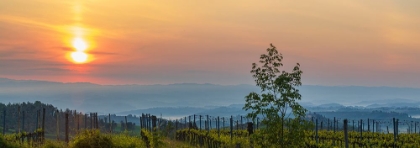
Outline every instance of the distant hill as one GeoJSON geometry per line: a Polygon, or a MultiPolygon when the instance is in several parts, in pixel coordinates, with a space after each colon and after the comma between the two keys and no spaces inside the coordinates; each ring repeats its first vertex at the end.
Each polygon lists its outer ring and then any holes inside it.
{"type": "Polygon", "coordinates": [[[182,117],[197,113],[206,111],[208,109],[196,107],[155,107],[157,108],[142,109],[127,111],[117,113],[117,115],[126,115],[130,114],[135,115],[140,115],[143,113],[148,113],[154,115],[161,115],[161,113],[163,117],[167,117],[171,118],[178,117],[182,117]]]}
{"type": "MultiPolygon", "coordinates": [[[[16,80],[0,78],[0,103],[19,102],[33,102],[37,100],[47,103],[53,104],[59,108],[70,108],[85,112],[93,111],[105,114],[110,113],[119,113],[127,111],[152,108],[170,107],[175,108],[180,107],[203,108],[207,109],[234,104],[241,108],[245,101],[244,97],[251,91],[260,92],[259,88],[253,85],[225,85],[185,83],[165,85],[99,85],[86,82],[78,83],[67,83],[27,80],[16,80]]],[[[374,87],[350,86],[326,86],[304,85],[299,88],[302,95],[302,104],[305,106],[313,106],[331,103],[338,103],[346,106],[351,105],[367,106],[373,104],[387,104],[387,102],[395,102],[397,98],[402,99],[406,102],[417,102],[420,98],[420,88],[374,87]]]]}
{"type": "Polygon", "coordinates": [[[0,102],[6,103],[11,102],[25,102],[38,100],[47,103],[53,104],[60,108],[72,108],[83,111],[97,111],[101,113],[115,113],[132,110],[159,107],[194,107],[219,106],[239,103],[244,101],[244,96],[249,92],[257,90],[255,86],[249,85],[225,85],[203,84],[188,84],[190,83],[163,85],[100,85],[88,83],[65,83],[27,80],[22,80],[0,79],[0,102]]]}

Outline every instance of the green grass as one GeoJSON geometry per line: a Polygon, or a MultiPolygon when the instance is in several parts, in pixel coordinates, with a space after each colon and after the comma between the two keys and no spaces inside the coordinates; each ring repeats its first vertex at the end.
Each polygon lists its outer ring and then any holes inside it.
{"type": "MultiPolygon", "coordinates": [[[[32,143],[28,143],[26,140],[22,143],[21,143],[15,139],[16,134],[8,134],[4,136],[0,134],[0,147],[3,148],[82,148],[94,148],[98,147],[105,148],[141,148],[146,147],[146,143],[142,139],[140,135],[140,128],[136,126],[136,130],[132,131],[127,131],[123,132],[119,131],[112,133],[114,134],[106,133],[102,133],[98,130],[81,130],[77,135],[70,137],[71,139],[68,144],[62,141],[57,141],[54,134],[49,135],[43,144],[32,143]],[[48,137],[54,137],[49,140],[48,137]]],[[[149,133],[148,136],[152,136],[153,138],[151,139],[157,139],[161,144],[157,147],[167,148],[165,147],[174,148],[192,148],[195,146],[192,146],[187,143],[174,140],[167,138],[162,136],[157,133],[153,134],[149,133]],[[158,136],[159,138],[153,137],[154,136],[158,136]]]]}

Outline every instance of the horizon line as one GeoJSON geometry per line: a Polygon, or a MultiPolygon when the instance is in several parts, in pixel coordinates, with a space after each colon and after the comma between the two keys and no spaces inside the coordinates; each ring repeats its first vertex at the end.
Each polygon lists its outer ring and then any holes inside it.
{"type": "MultiPolygon", "coordinates": [[[[203,85],[209,85],[228,86],[234,86],[247,85],[251,85],[257,87],[255,84],[219,84],[206,82],[206,83],[186,82],[175,83],[159,84],[134,84],[136,83],[128,84],[130,83],[122,84],[104,84],[89,82],[84,82],[80,81],[76,82],[63,82],[47,80],[27,79],[16,79],[4,77],[0,77],[0,80],[5,79],[15,81],[26,81],[45,82],[52,83],[71,84],[87,84],[103,86],[152,86],[161,85],[165,86],[172,85],[186,85],[190,84],[203,85]]],[[[300,86],[312,86],[331,87],[361,87],[378,88],[382,87],[393,88],[397,88],[416,89],[420,89],[420,87],[410,87],[404,86],[406,87],[398,86],[374,86],[354,85],[330,85],[310,84],[304,84],[300,86]]]]}

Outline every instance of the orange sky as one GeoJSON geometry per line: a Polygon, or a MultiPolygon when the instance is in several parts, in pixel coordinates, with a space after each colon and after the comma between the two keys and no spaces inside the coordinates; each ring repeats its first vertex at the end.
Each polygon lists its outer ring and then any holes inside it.
{"type": "Polygon", "coordinates": [[[284,1],[189,1],[152,1],[130,0],[119,1],[111,0],[62,0],[58,1],[42,0],[0,0],[0,77],[20,79],[35,79],[67,82],[86,81],[103,84],[158,84],[181,83],[254,84],[250,72],[252,62],[257,62],[259,57],[272,42],[285,57],[285,67],[288,71],[298,61],[302,66],[304,84],[321,85],[348,85],[420,87],[420,10],[420,1],[416,0],[393,1],[387,0],[376,0],[368,1],[362,0],[284,1]],[[71,53],[76,51],[71,42],[77,37],[82,38],[88,46],[85,52],[90,60],[83,64],[77,64],[70,58],[71,53]]]}

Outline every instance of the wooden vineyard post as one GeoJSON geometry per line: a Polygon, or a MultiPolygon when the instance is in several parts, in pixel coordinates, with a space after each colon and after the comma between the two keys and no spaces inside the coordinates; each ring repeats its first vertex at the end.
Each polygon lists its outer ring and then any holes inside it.
{"type": "Polygon", "coordinates": [[[256,123],[256,129],[259,129],[259,118],[257,116],[256,123]]]}
{"type": "Polygon", "coordinates": [[[94,117],[95,117],[94,119],[95,123],[94,121],[95,125],[94,124],[95,128],[95,129],[99,129],[99,125],[98,114],[96,113],[94,113],[94,117]]]}
{"type": "Polygon", "coordinates": [[[94,129],[95,129],[99,128],[97,126],[97,114],[95,113],[93,113],[93,125],[94,129]]]}
{"type": "Polygon", "coordinates": [[[398,130],[399,120],[394,118],[393,117],[394,125],[394,147],[396,147],[396,145],[395,145],[398,140],[398,138],[399,128],[398,130]]]}
{"type": "Polygon", "coordinates": [[[196,115],[194,114],[193,121],[193,125],[195,129],[196,127],[196,115]]]}
{"type": "Polygon", "coordinates": [[[344,125],[343,130],[344,128],[344,138],[345,144],[345,148],[349,148],[348,139],[348,120],[346,119],[344,119],[343,127],[344,125]]]}
{"type": "Polygon", "coordinates": [[[147,122],[147,126],[149,131],[151,131],[151,123],[150,114],[146,114],[147,122]]]}
{"type": "Polygon", "coordinates": [[[243,125],[242,127],[243,122],[243,118],[242,115],[240,120],[241,130],[243,130],[243,125]]]}
{"type": "Polygon", "coordinates": [[[26,112],[22,111],[22,131],[25,132],[25,113],[26,112]]]}
{"type": "Polygon", "coordinates": [[[148,123],[148,119],[147,114],[144,114],[144,117],[142,118],[144,126],[144,127],[146,131],[149,130],[148,123]]]}
{"type": "Polygon", "coordinates": [[[372,122],[373,126],[372,127],[372,132],[375,132],[375,120],[373,118],[372,122]]]}
{"type": "Polygon", "coordinates": [[[320,130],[323,130],[323,121],[321,121],[320,124],[320,130]]]}
{"type": "Polygon", "coordinates": [[[142,129],[146,129],[144,124],[145,118],[144,119],[144,115],[143,112],[140,118],[141,122],[140,121],[140,125],[142,129]]]}
{"type": "Polygon", "coordinates": [[[67,111],[65,114],[65,142],[68,143],[69,143],[69,115],[67,111]]]}
{"type": "Polygon", "coordinates": [[[396,145],[396,121],[394,117],[393,119],[393,127],[394,133],[393,131],[394,139],[394,146],[393,144],[394,148],[396,147],[395,143],[396,145]]]}
{"type": "Polygon", "coordinates": [[[192,126],[191,123],[191,116],[188,116],[188,129],[190,130],[192,126]]]}
{"type": "Polygon", "coordinates": [[[93,129],[97,129],[99,128],[95,125],[97,125],[96,122],[97,117],[96,119],[96,113],[93,113],[93,129]]]}
{"type": "Polygon", "coordinates": [[[125,126],[125,131],[127,131],[127,116],[125,116],[125,123],[124,128],[125,126]]]}
{"type": "Polygon", "coordinates": [[[396,136],[397,142],[399,139],[398,140],[399,129],[399,119],[396,119],[396,136]]]}
{"type": "MultiPolygon", "coordinates": [[[[370,120],[369,117],[367,123],[368,121],[368,133],[372,132],[370,130],[370,120]]],[[[370,136],[367,137],[368,143],[370,139],[370,136]]]]}
{"type": "Polygon", "coordinates": [[[315,135],[316,143],[318,144],[319,143],[318,134],[318,119],[316,119],[315,124],[315,135]]]}
{"type": "Polygon", "coordinates": [[[157,117],[154,115],[152,115],[152,131],[156,131],[157,129],[157,117]]]}
{"type": "Polygon", "coordinates": [[[80,118],[82,116],[82,112],[81,111],[78,115],[78,122],[77,120],[78,124],[78,128],[77,126],[78,130],[79,133],[80,130],[80,121],[81,123],[80,118]]]}
{"type": "Polygon", "coordinates": [[[212,123],[211,125],[212,121],[211,117],[210,117],[208,122],[209,124],[209,131],[212,127],[212,123]]]}
{"type": "Polygon", "coordinates": [[[202,123],[201,118],[202,120],[202,115],[199,115],[199,126],[200,126],[199,130],[201,131],[202,127],[202,123]]]}
{"type": "Polygon", "coordinates": [[[19,104],[18,109],[18,125],[17,123],[18,133],[22,132],[20,130],[20,117],[21,111],[20,112],[21,108],[21,107],[19,104]]]}
{"type": "Polygon", "coordinates": [[[147,124],[148,130],[151,131],[151,123],[149,122],[151,122],[150,118],[150,114],[146,114],[147,124]]]}
{"type": "Polygon", "coordinates": [[[175,131],[179,130],[178,129],[178,119],[176,119],[175,122],[175,131]]]}
{"type": "Polygon", "coordinates": [[[99,129],[100,131],[99,124],[99,118],[98,113],[95,113],[95,125],[96,129],[99,129]]]}
{"type": "Polygon", "coordinates": [[[230,121],[230,136],[232,142],[233,136],[233,116],[231,116],[230,121]]]}
{"type": "Polygon", "coordinates": [[[359,125],[360,131],[360,141],[364,140],[363,139],[363,133],[362,135],[363,129],[363,121],[361,118],[360,123],[360,127],[359,125]]]}
{"type": "Polygon", "coordinates": [[[5,135],[6,127],[6,109],[4,109],[3,114],[3,132],[2,130],[3,134],[4,135],[5,135]]]}
{"type": "Polygon", "coordinates": [[[362,129],[364,132],[365,128],[365,122],[364,124],[362,119],[362,129]]]}
{"type": "Polygon", "coordinates": [[[56,131],[57,141],[59,141],[59,128],[60,130],[59,125],[59,115],[60,113],[57,109],[56,111],[56,131]]]}
{"type": "Polygon", "coordinates": [[[187,117],[184,117],[184,128],[187,128],[187,117]]]}
{"type": "Polygon", "coordinates": [[[91,113],[91,129],[96,129],[96,125],[95,120],[96,122],[95,117],[95,113],[91,113]]]}
{"type": "Polygon", "coordinates": [[[72,117],[73,124],[72,125],[72,130],[73,128],[75,132],[76,130],[76,134],[78,132],[77,129],[77,122],[76,124],[77,120],[76,117],[77,119],[77,111],[75,110],[73,111],[72,112],[71,110],[70,115],[72,115],[73,119],[72,117]]]}
{"type": "Polygon", "coordinates": [[[42,123],[42,131],[41,136],[42,134],[42,139],[41,143],[43,143],[45,139],[45,118],[46,110],[47,109],[43,108],[42,123]]]}
{"type": "Polygon", "coordinates": [[[95,113],[95,120],[96,126],[95,124],[97,130],[98,128],[99,130],[99,120],[98,113],[95,113]]]}
{"type": "Polygon", "coordinates": [[[217,124],[218,136],[220,139],[220,119],[218,115],[217,120],[217,124]]]}
{"type": "Polygon", "coordinates": [[[87,120],[87,114],[85,114],[84,117],[84,125],[85,131],[87,128],[87,122],[88,118],[87,120]]]}
{"type": "Polygon", "coordinates": [[[209,126],[209,115],[206,115],[207,119],[206,122],[207,120],[207,125],[206,123],[207,128],[207,132],[209,132],[210,127],[209,126]]]}
{"type": "Polygon", "coordinates": [[[92,123],[92,129],[96,129],[96,120],[95,113],[92,113],[91,119],[92,123]]]}
{"type": "Polygon", "coordinates": [[[93,129],[93,113],[90,112],[88,118],[89,122],[90,126],[89,124],[89,129],[93,129]]]}
{"type": "MultiPolygon", "coordinates": [[[[142,118],[143,117],[139,116],[139,122],[140,134],[141,136],[141,131],[143,127],[142,126],[142,118]]],[[[176,131],[176,130],[175,129],[175,131],[176,131]]]]}
{"type": "Polygon", "coordinates": [[[96,114],[94,113],[92,113],[92,125],[93,129],[96,129],[96,114]]]}
{"type": "MultiPolygon", "coordinates": [[[[109,125],[109,132],[112,133],[112,127],[111,116],[110,113],[108,118],[110,119],[108,119],[109,125]]],[[[140,119],[140,131],[141,129],[141,117],[139,117],[140,119]]]]}
{"type": "Polygon", "coordinates": [[[91,113],[89,113],[90,121],[90,129],[93,129],[93,114],[91,113]]]}
{"type": "Polygon", "coordinates": [[[96,113],[93,113],[93,125],[94,129],[95,129],[99,128],[97,126],[97,117],[96,113]]]}
{"type": "Polygon", "coordinates": [[[39,128],[39,120],[40,112],[41,111],[37,110],[36,124],[36,129],[34,130],[38,130],[39,128]]]}
{"type": "MultiPolygon", "coordinates": [[[[152,131],[152,122],[151,124],[152,121],[151,116],[152,115],[148,114],[148,118],[146,119],[148,119],[148,123],[149,131],[152,131]]],[[[185,121],[186,124],[186,116],[184,121],[185,121]]],[[[186,127],[184,124],[184,129],[186,127]]]]}
{"type": "Polygon", "coordinates": [[[145,114],[145,122],[144,120],[146,129],[148,132],[150,128],[149,127],[149,119],[148,114],[145,114]]]}

